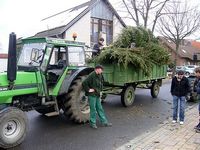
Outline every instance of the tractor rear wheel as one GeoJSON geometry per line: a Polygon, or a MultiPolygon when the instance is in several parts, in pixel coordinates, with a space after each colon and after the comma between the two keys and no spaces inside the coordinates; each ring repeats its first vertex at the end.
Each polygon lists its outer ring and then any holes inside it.
{"type": "Polygon", "coordinates": [[[17,108],[13,107],[8,107],[0,111],[0,147],[5,149],[13,147],[19,145],[17,144],[21,144],[24,139],[26,135],[28,126],[28,122],[26,114],[21,110],[17,108]]]}
{"type": "Polygon", "coordinates": [[[69,87],[69,92],[65,95],[64,100],[64,115],[69,117],[69,118],[75,122],[80,123],[84,123],[88,121],[89,119],[90,110],[89,105],[88,99],[85,95],[85,92],[83,91],[82,84],[83,80],[87,77],[85,76],[81,76],[74,80],[73,82],[70,88],[69,87]]]}

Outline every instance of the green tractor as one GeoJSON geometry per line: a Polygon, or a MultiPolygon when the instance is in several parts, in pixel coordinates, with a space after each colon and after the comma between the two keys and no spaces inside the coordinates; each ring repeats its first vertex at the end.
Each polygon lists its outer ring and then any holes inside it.
{"type": "Polygon", "coordinates": [[[84,123],[88,121],[90,109],[89,108],[88,101],[82,88],[82,82],[88,74],[94,70],[92,67],[87,67],[85,64],[85,58],[84,43],[73,41],[67,41],[63,39],[47,38],[29,38],[21,40],[21,44],[18,57],[16,59],[16,35],[11,32],[9,41],[8,64],[7,72],[0,73],[0,148],[8,148],[13,147],[21,143],[25,138],[28,126],[27,117],[25,111],[35,110],[43,115],[49,116],[58,115],[61,113],[78,123],[84,123]]]}

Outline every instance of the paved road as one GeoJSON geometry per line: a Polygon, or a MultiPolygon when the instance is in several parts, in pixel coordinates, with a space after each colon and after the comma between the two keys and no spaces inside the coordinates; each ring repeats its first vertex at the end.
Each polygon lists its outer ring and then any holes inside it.
{"type": "Polygon", "coordinates": [[[156,99],[151,98],[149,90],[141,89],[136,89],[136,96],[135,101],[133,106],[128,108],[124,108],[121,104],[119,96],[108,96],[107,101],[103,105],[109,120],[113,123],[113,127],[100,127],[96,130],[90,128],[88,124],[80,125],[75,124],[66,119],[62,116],[52,117],[48,118],[40,115],[34,111],[28,113],[29,121],[29,130],[27,136],[25,140],[20,146],[13,148],[13,150],[80,150],[110,150],[115,149],[121,145],[127,142],[137,136],[143,133],[151,130],[156,128],[158,124],[162,123],[164,120],[168,119],[171,114],[171,96],[169,92],[170,83],[165,83],[162,87],[158,98],[156,99]]]}

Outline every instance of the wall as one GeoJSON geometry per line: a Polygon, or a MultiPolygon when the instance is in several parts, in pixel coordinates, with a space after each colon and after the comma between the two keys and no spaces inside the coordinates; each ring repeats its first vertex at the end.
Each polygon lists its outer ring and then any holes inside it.
{"type": "Polygon", "coordinates": [[[78,35],[76,40],[80,42],[84,42],[87,44],[85,45],[90,45],[90,12],[89,12],[79,20],[72,26],[66,31],[65,35],[65,39],[69,40],[73,40],[72,35],[74,34],[72,33],[77,33],[77,35],[78,35]]]}
{"type": "Polygon", "coordinates": [[[122,25],[118,19],[118,17],[117,19],[115,15],[113,18],[113,41],[115,41],[118,36],[121,32],[124,27],[122,25]]]}
{"type": "MultiPolygon", "coordinates": [[[[89,12],[79,20],[65,32],[65,39],[69,40],[73,40],[72,37],[72,36],[74,32],[77,33],[78,36],[76,40],[80,42],[85,42],[86,44],[86,45],[90,46],[90,30],[91,32],[90,27],[91,27],[90,20],[91,22],[90,13],[92,12],[89,12]]],[[[115,15],[113,18],[113,40],[115,40],[118,36],[118,35],[121,31],[124,28],[116,17],[115,15]]]]}
{"type": "Polygon", "coordinates": [[[7,59],[0,59],[0,64],[1,64],[0,68],[0,72],[3,72],[7,70],[7,59]]]}

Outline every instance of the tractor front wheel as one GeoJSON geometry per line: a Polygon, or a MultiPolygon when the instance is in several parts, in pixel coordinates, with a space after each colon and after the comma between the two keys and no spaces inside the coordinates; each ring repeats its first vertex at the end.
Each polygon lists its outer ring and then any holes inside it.
{"type": "Polygon", "coordinates": [[[13,107],[8,107],[0,111],[0,147],[5,149],[10,148],[16,146],[21,143],[24,139],[25,138],[28,126],[28,122],[26,114],[21,110],[17,108],[13,107]]]}

